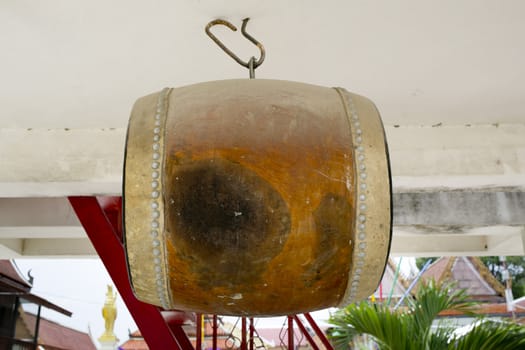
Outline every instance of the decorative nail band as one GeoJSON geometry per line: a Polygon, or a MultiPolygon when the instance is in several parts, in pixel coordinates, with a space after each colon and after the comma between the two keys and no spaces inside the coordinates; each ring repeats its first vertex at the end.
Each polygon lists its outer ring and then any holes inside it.
{"type": "Polygon", "coordinates": [[[167,274],[165,260],[166,253],[164,250],[163,237],[164,227],[164,208],[162,192],[162,165],[164,146],[164,128],[168,107],[168,97],[171,89],[165,88],[159,95],[157,102],[152,125],[151,170],[151,247],[153,254],[153,266],[155,278],[155,287],[159,301],[164,309],[169,309],[170,304],[168,282],[166,278],[167,274]]]}
{"type": "Polygon", "coordinates": [[[159,305],[166,309],[170,309],[171,302],[167,266],[167,253],[165,249],[164,224],[163,174],[165,125],[168,112],[169,96],[172,89],[167,88],[158,93],[144,97],[136,104],[139,117],[134,127],[128,128],[125,163],[124,184],[124,229],[125,243],[132,287],[136,293],[141,295],[141,300],[152,304],[159,305]]]}
{"type": "Polygon", "coordinates": [[[339,305],[346,305],[357,300],[365,298],[374,292],[380,281],[389,249],[391,229],[390,190],[390,180],[388,158],[382,123],[376,110],[372,103],[362,97],[350,94],[343,89],[335,88],[340,96],[349,121],[354,152],[354,164],[356,177],[354,186],[355,204],[355,224],[354,233],[355,241],[350,242],[352,245],[352,260],[346,292],[339,305]],[[363,114],[367,118],[360,118],[358,111],[366,109],[363,114]]]}

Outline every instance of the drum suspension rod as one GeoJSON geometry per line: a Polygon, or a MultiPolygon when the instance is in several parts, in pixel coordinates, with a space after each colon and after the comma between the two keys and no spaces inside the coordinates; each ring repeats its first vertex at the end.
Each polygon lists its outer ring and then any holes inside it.
{"type": "Polygon", "coordinates": [[[260,56],[257,60],[253,55],[248,62],[242,60],[234,53],[223,44],[211,31],[211,27],[218,25],[223,25],[227,27],[233,31],[237,31],[237,28],[231,23],[225,20],[221,19],[217,19],[210,22],[206,25],[205,30],[206,34],[226,53],[231,57],[239,64],[249,69],[250,73],[250,79],[255,78],[255,69],[259,67],[263,62],[265,58],[265,50],[263,45],[246,31],[246,25],[250,18],[244,18],[242,24],[241,31],[242,35],[259,48],[260,52],[260,56]]]}

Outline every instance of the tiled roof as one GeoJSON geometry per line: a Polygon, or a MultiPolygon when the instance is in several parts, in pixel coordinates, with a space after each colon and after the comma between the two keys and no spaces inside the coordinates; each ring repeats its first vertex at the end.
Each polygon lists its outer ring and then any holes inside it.
{"type": "Polygon", "coordinates": [[[130,338],[142,338],[142,336],[139,330],[137,330],[129,334],[130,338]]]}
{"type": "MultiPolygon", "coordinates": [[[[474,311],[474,313],[486,316],[490,316],[507,317],[511,316],[511,314],[507,309],[506,303],[481,303],[474,311]]],[[[458,311],[452,310],[445,310],[438,315],[442,317],[457,316],[463,315],[463,313],[458,311]]],[[[525,310],[516,308],[515,313],[517,317],[525,317],[525,310]]]]}
{"type": "Polygon", "coordinates": [[[433,279],[438,282],[442,282],[441,281],[449,267],[450,260],[454,258],[448,257],[442,257],[437,260],[429,266],[427,270],[422,274],[422,279],[433,279]]]}
{"type": "Polygon", "coordinates": [[[434,279],[438,282],[452,281],[456,283],[458,288],[466,289],[468,296],[473,299],[493,301],[502,301],[504,294],[504,287],[490,272],[480,259],[475,257],[441,257],[431,265],[422,275],[422,280],[434,279]]]}
{"type": "Polygon", "coordinates": [[[9,290],[18,290],[26,292],[30,291],[32,286],[23,278],[18,270],[14,264],[11,260],[6,260],[2,259],[0,262],[0,285],[9,290]]]}
{"type": "Polygon", "coordinates": [[[478,258],[473,257],[469,257],[468,260],[478,272],[483,279],[495,292],[501,296],[505,296],[505,288],[502,283],[497,280],[492,274],[485,264],[478,258]]]}
{"type": "Polygon", "coordinates": [[[17,295],[25,300],[45,307],[56,311],[68,316],[70,316],[71,312],[36,295],[30,293],[32,286],[20,273],[14,261],[8,260],[0,260],[0,292],[1,292],[7,295],[17,295]]]}
{"type": "MultiPolygon", "coordinates": [[[[97,349],[90,336],[86,333],[63,326],[59,324],[43,318],[41,318],[40,321],[38,341],[41,346],[47,346],[58,349],[69,350],[97,350],[97,349]]],[[[36,320],[36,316],[26,312],[22,312],[20,316],[30,333],[34,335],[36,320]]]]}
{"type": "Polygon", "coordinates": [[[130,339],[123,344],[118,348],[121,350],[149,350],[149,348],[143,338],[138,338],[140,339],[130,339]]]}
{"type": "Polygon", "coordinates": [[[383,298],[387,298],[391,291],[393,298],[400,298],[406,291],[408,289],[409,283],[400,272],[396,278],[395,271],[397,270],[397,266],[393,260],[389,259],[383,275],[380,286],[374,293],[375,299],[383,298]],[[394,276],[396,279],[394,284],[394,276]],[[392,287],[394,288],[392,292],[392,287]]]}

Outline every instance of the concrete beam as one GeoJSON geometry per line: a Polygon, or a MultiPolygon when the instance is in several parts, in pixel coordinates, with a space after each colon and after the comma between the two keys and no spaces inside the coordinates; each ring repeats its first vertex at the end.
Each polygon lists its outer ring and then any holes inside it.
{"type": "Polygon", "coordinates": [[[82,238],[38,238],[0,239],[0,259],[9,259],[25,257],[28,258],[90,258],[98,256],[87,236],[82,238]]]}
{"type": "MultiPolygon", "coordinates": [[[[474,190],[461,190],[394,193],[394,235],[392,245],[392,254],[400,256],[470,255],[525,255],[525,192],[517,189],[486,188],[474,190]]],[[[46,197],[42,198],[0,198],[0,232],[1,242],[0,257],[35,256],[62,256],[95,254],[67,199],[46,197]]]]}
{"type": "MultiPolygon", "coordinates": [[[[391,250],[391,256],[474,256],[525,255],[525,240],[522,227],[502,228],[503,232],[495,231],[491,234],[478,233],[460,234],[456,233],[416,234],[407,234],[395,226],[391,250]]],[[[13,238],[0,240],[0,258],[4,259],[25,257],[38,258],[75,258],[96,257],[96,253],[87,237],[81,238],[13,238]]],[[[483,232],[483,228],[479,228],[479,232],[483,232]]]]}
{"type": "Polygon", "coordinates": [[[99,195],[120,194],[122,183],[122,171],[124,152],[125,129],[79,129],[75,130],[63,129],[40,130],[24,129],[0,129],[0,193],[0,197],[60,197],[72,195],[99,195]]]}
{"type": "Polygon", "coordinates": [[[430,190],[419,192],[399,192],[394,194],[393,201],[394,225],[394,235],[391,251],[393,255],[402,256],[452,256],[459,255],[466,256],[525,255],[525,238],[523,233],[525,225],[525,192],[520,188],[478,188],[480,189],[446,190],[430,190]]]}
{"type": "Polygon", "coordinates": [[[23,198],[0,198],[0,220],[1,226],[26,227],[36,226],[63,227],[79,226],[79,221],[76,216],[67,199],[63,197],[27,197],[23,198]]]}
{"type": "Polygon", "coordinates": [[[439,236],[413,237],[407,236],[395,236],[392,242],[391,251],[391,256],[437,257],[440,256],[470,256],[489,255],[487,248],[485,236],[466,236],[444,235],[439,236]]]}
{"type": "Polygon", "coordinates": [[[24,245],[23,255],[27,257],[73,258],[74,257],[79,258],[94,257],[98,255],[87,237],[82,238],[75,238],[71,239],[67,238],[55,239],[26,239],[24,245]]]}
{"type": "Polygon", "coordinates": [[[462,231],[463,227],[474,226],[507,225],[525,225],[525,192],[517,188],[486,188],[484,189],[443,190],[435,191],[394,193],[393,201],[394,225],[428,225],[457,226],[458,233],[462,231]]]}
{"type": "MultiPolygon", "coordinates": [[[[408,192],[418,189],[450,189],[496,187],[525,187],[525,124],[510,124],[506,125],[484,125],[400,127],[386,125],[386,132],[389,145],[394,187],[395,192],[408,192]]],[[[108,129],[0,129],[0,197],[57,197],[73,195],[117,195],[121,193],[125,135],[125,128],[108,129]]]]}
{"type": "Polygon", "coordinates": [[[79,225],[75,226],[0,226],[0,236],[3,239],[21,239],[29,237],[43,239],[62,239],[85,238],[85,230],[79,225]]]}
{"type": "Polygon", "coordinates": [[[415,256],[419,257],[436,256],[497,256],[501,255],[508,256],[525,255],[523,231],[525,226],[502,226],[462,227],[454,226],[418,226],[394,226],[394,231],[391,250],[391,256],[415,256]]]}
{"type": "Polygon", "coordinates": [[[11,258],[30,257],[34,258],[63,257],[96,257],[96,253],[85,233],[67,199],[62,197],[33,197],[29,198],[0,198],[0,258],[11,258]]]}
{"type": "MultiPolygon", "coordinates": [[[[501,182],[502,178],[507,178],[524,183],[523,176],[525,172],[525,124],[489,125],[465,125],[447,126],[438,124],[433,126],[386,127],[386,133],[389,146],[392,171],[394,178],[399,178],[396,189],[404,192],[413,188],[434,189],[443,189],[450,185],[454,188],[462,188],[485,187],[479,180],[484,179],[487,186],[504,186],[501,182]],[[426,177],[433,179],[454,179],[453,183],[444,182],[426,183],[426,177]],[[469,180],[471,177],[477,180],[473,187],[469,180]],[[403,180],[404,178],[415,180],[414,184],[403,180]],[[497,181],[495,184],[490,181],[494,176],[497,181]],[[415,179],[422,179],[421,184],[415,179]],[[522,177],[521,182],[516,176],[522,177]],[[462,179],[467,181],[458,181],[462,179]]],[[[516,182],[507,186],[516,186],[516,182]]]]}
{"type": "Polygon", "coordinates": [[[24,240],[20,238],[15,239],[11,238],[12,239],[0,239],[0,259],[8,259],[17,258],[23,255],[23,246],[24,240]]]}

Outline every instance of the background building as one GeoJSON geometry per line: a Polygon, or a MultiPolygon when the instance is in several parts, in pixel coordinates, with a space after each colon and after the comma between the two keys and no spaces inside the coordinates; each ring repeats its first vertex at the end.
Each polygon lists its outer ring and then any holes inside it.
{"type": "Polygon", "coordinates": [[[89,334],[75,330],[45,319],[40,316],[40,311],[42,307],[48,308],[66,315],[71,315],[70,312],[38,296],[31,293],[31,282],[22,276],[14,263],[8,260],[0,260],[0,349],[11,349],[11,347],[22,350],[36,349],[38,345],[47,350],[95,350],[96,348],[89,334]],[[23,304],[36,304],[38,312],[34,314],[24,311],[23,304]]]}

